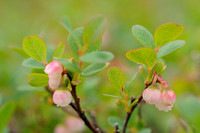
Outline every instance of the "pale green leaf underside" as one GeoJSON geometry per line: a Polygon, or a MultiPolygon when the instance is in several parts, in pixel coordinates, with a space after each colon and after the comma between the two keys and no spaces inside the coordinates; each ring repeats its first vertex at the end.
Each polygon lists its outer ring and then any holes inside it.
{"type": "Polygon", "coordinates": [[[31,73],[33,74],[29,74],[28,77],[28,84],[34,87],[43,87],[48,85],[48,81],[49,81],[48,75],[44,74],[36,73],[31,73]]]}
{"type": "Polygon", "coordinates": [[[162,57],[180,48],[184,46],[185,45],[185,41],[181,40],[175,40],[177,41],[170,42],[161,47],[158,52],[157,55],[158,58],[162,57]]]}
{"type": "Polygon", "coordinates": [[[0,112],[0,132],[2,133],[4,129],[7,125],[9,122],[9,121],[11,118],[14,112],[15,108],[15,103],[14,102],[11,102],[7,103],[3,106],[1,107],[0,112]]]}
{"type": "Polygon", "coordinates": [[[89,53],[94,51],[98,51],[100,48],[102,44],[102,39],[99,40],[92,45],[91,45],[87,48],[86,53],[89,53]]]}
{"type": "Polygon", "coordinates": [[[156,73],[161,74],[163,73],[166,68],[166,66],[163,62],[159,61],[155,64],[154,68],[153,68],[156,73]]]}
{"type": "Polygon", "coordinates": [[[121,89],[125,87],[125,77],[121,70],[115,67],[113,67],[109,69],[108,74],[108,78],[112,86],[116,88],[121,89]]]}
{"type": "Polygon", "coordinates": [[[87,67],[82,71],[81,76],[90,76],[95,74],[101,71],[109,65],[105,63],[104,64],[100,64],[98,63],[96,64],[92,64],[87,67]]]}
{"type": "Polygon", "coordinates": [[[70,62],[65,59],[61,58],[53,58],[56,60],[60,62],[64,67],[66,69],[69,71],[74,72],[81,72],[81,70],[74,64],[70,62]]]}
{"type": "Polygon", "coordinates": [[[114,58],[114,55],[112,53],[105,51],[93,51],[95,52],[91,52],[84,55],[80,57],[80,60],[84,62],[91,63],[104,63],[110,61],[114,58]]]}
{"type": "Polygon", "coordinates": [[[47,49],[45,43],[42,38],[38,37],[40,36],[33,35],[31,36],[27,36],[29,37],[24,38],[23,43],[22,42],[23,49],[29,56],[38,61],[43,63],[44,62],[46,61],[47,51],[47,49]]]}
{"type": "Polygon", "coordinates": [[[22,64],[23,66],[31,68],[40,69],[44,69],[45,68],[44,64],[41,63],[37,61],[32,58],[27,58],[29,59],[24,60],[22,64]]]}
{"type": "Polygon", "coordinates": [[[99,16],[95,17],[87,23],[84,29],[83,34],[83,40],[86,45],[89,46],[91,45],[101,38],[105,30],[106,24],[106,19],[102,16],[99,16]]]}
{"type": "Polygon", "coordinates": [[[126,57],[130,60],[140,64],[143,64],[150,68],[154,65],[157,59],[156,54],[152,48],[148,48],[144,47],[146,48],[142,48],[131,50],[126,53],[126,57]]]}
{"type": "MultiPolygon", "coordinates": [[[[71,33],[70,35],[69,33],[67,40],[70,47],[72,51],[76,58],[80,57],[79,56],[78,52],[79,50],[79,42],[78,44],[76,40],[71,33]]],[[[74,30],[74,34],[76,34],[76,38],[77,38],[81,45],[80,49],[81,48],[82,48],[84,44],[83,43],[83,38],[82,40],[83,36],[83,28],[81,27],[79,28],[78,28],[74,30]]]]}
{"type": "Polygon", "coordinates": [[[173,23],[169,23],[162,25],[155,30],[154,36],[154,40],[157,47],[159,47],[163,45],[176,39],[182,32],[184,28],[182,25],[180,25],[173,23]]]}
{"type": "Polygon", "coordinates": [[[132,32],[134,37],[143,45],[146,47],[155,48],[154,39],[152,34],[144,27],[140,25],[134,25],[132,28],[132,32]]]}
{"type": "Polygon", "coordinates": [[[56,49],[54,53],[53,57],[62,57],[62,56],[64,52],[65,46],[63,42],[59,43],[59,44],[56,49]]]}

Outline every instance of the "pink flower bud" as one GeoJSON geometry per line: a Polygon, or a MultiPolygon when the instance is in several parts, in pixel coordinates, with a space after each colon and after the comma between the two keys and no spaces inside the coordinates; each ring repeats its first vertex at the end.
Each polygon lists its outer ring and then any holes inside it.
{"type": "Polygon", "coordinates": [[[51,75],[51,74],[60,73],[63,71],[63,68],[61,63],[57,61],[53,61],[47,65],[44,71],[46,72],[44,73],[51,75]]]}
{"type": "Polygon", "coordinates": [[[49,77],[49,84],[50,88],[54,89],[58,88],[59,85],[61,81],[63,69],[63,67],[61,63],[57,61],[53,61],[47,65],[44,71],[45,71],[46,75],[47,73],[49,77]]]}
{"type": "Polygon", "coordinates": [[[162,94],[162,98],[163,104],[167,105],[168,106],[172,106],[176,100],[176,96],[173,90],[169,89],[165,90],[164,90],[162,94]]]}
{"type": "Polygon", "coordinates": [[[69,133],[69,132],[66,128],[65,126],[61,125],[57,125],[54,130],[54,133],[69,133]]]}
{"type": "Polygon", "coordinates": [[[79,118],[74,117],[70,117],[66,119],[66,125],[68,130],[72,132],[79,132],[83,131],[85,126],[83,121],[79,118]]]}
{"type": "Polygon", "coordinates": [[[71,93],[69,91],[61,90],[56,90],[53,95],[53,100],[56,105],[59,106],[63,107],[67,106],[71,103],[72,99],[71,93]]]}
{"type": "Polygon", "coordinates": [[[161,100],[161,91],[159,89],[151,87],[148,88],[143,91],[143,98],[147,103],[151,104],[155,104],[160,102],[161,100]]]}

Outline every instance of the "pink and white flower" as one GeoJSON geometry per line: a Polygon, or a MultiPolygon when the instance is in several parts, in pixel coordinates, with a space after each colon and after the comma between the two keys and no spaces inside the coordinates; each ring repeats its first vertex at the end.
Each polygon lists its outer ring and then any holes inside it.
{"type": "Polygon", "coordinates": [[[70,104],[72,100],[72,96],[70,92],[65,90],[56,90],[53,95],[53,102],[58,106],[64,107],[69,105],[70,104]]]}
{"type": "Polygon", "coordinates": [[[45,71],[46,75],[47,73],[49,77],[49,84],[50,88],[55,89],[59,87],[61,81],[63,69],[63,67],[61,63],[57,61],[53,61],[47,65],[44,71],[45,71]]]}
{"type": "Polygon", "coordinates": [[[152,87],[150,87],[146,89],[143,91],[143,98],[147,103],[152,104],[156,104],[160,102],[162,97],[161,92],[159,89],[152,87]]]}

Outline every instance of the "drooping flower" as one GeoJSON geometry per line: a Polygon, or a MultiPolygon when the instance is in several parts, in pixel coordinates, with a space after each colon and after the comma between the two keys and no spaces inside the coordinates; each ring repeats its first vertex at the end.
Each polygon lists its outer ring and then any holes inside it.
{"type": "Polygon", "coordinates": [[[75,117],[68,117],[66,120],[66,126],[68,130],[72,133],[77,132],[82,132],[83,131],[85,126],[83,121],[79,118],[75,117]]]}
{"type": "Polygon", "coordinates": [[[56,61],[53,61],[47,65],[44,71],[45,71],[46,75],[47,73],[49,77],[49,84],[50,88],[54,89],[58,88],[58,87],[60,84],[62,76],[63,68],[62,64],[60,62],[56,61]]]}
{"type": "Polygon", "coordinates": [[[53,95],[53,102],[58,106],[64,107],[69,105],[70,104],[72,100],[72,96],[70,92],[65,90],[56,90],[53,95]]]}
{"type": "Polygon", "coordinates": [[[159,104],[158,102],[156,105],[156,106],[159,110],[163,110],[163,111],[167,112],[172,109],[173,105],[174,104],[176,100],[176,96],[174,92],[172,91],[174,90],[168,89],[166,91],[165,89],[162,93],[162,99],[159,104]]]}
{"type": "Polygon", "coordinates": [[[143,98],[147,103],[151,104],[155,104],[160,102],[161,100],[162,95],[161,97],[161,91],[157,88],[153,87],[149,87],[143,91],[143,98]]]}

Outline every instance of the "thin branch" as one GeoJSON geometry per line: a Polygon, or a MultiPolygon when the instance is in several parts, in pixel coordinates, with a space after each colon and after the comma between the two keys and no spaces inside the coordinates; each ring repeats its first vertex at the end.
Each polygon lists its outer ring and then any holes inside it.
{"type": "Polygon", "coordinates": [[[113,133],[120,133],[119,127],[118,123],[115,123],[115,132],[113,133]]]}
{"type": "MultiPolygon", "coordinates": [[[[123,129],[122,133],[126,133],[127,126],[130,118],[132,114],[132,113],[142,100],[143,99],[142,94],[141,94],[138,99],[137,103],[133,106],[131,107],[130,112],[127,112],[126,118],[124,122],[123,129]]],[[[146,84],[144,89],[147,89],[152,83],[152,82],[148,84],[146,84]]],[[[132,98],[131,103],[134,102],[134,98],[133,100],[132,98]]]]}

